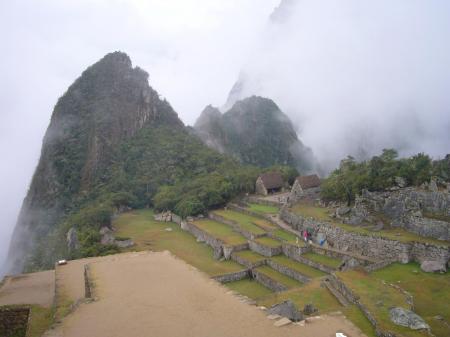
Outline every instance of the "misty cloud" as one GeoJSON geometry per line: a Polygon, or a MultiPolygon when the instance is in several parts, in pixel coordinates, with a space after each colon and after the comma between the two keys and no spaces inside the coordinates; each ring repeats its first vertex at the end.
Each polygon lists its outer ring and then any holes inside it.
{"type": "Polygon", "coordinates": [[[330,169],[348,154],[363,158],[378,152],[383,148],[396,147],[404,156],[423,151],[438,157],[450,152],[450,96],[447,91],[450,86],[450,47],[447,40],[450,35],[450,4],[445,1],[360,1],[356,0],[334,1],[303,0],[297,2],[287,19],[270,25],[260,40],[260,44],[241,71],[242,97],[254,94],[270,97],[297,123],[302,141],[313,149],[314,153],[326,168],[330,169]]]}

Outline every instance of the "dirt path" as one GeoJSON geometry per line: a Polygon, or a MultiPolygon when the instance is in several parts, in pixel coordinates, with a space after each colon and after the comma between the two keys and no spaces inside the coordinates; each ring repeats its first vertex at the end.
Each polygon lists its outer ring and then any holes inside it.
{"type": "Polygon", "coordinates": [[[282,336],[333,337],[336,331],[342,331],[351,337],[363,336],[353,324],[341,316],[329,316],[314,320],[304,327],[293,325],[278,328],[273,325],[274,321],[267,319],[265,313],[256,307],[241,302],[224,287],[209,278],[181,260],[174,257],[167,252],[159,253],[143,252],[123,255],[117,255],[112,259],[99,260],[90,264],[95,284],[95,294],[97,301],[80,305],[77,310],[65,318],[62,324],[47,335],[70,337],[88,336],[103,337],[140,337],[147,336],[170,337],[176,336],[191,337],[259,336],[276,337],[282,336]]]}
{"type": "Polygon", "coordinates": [[[0,289],[0,306],[4,305],[23,304],[35,304],[50,308],[53,303],[55,284],[55,275],[53,270],[7,277],[4,284],[0,289]]]}

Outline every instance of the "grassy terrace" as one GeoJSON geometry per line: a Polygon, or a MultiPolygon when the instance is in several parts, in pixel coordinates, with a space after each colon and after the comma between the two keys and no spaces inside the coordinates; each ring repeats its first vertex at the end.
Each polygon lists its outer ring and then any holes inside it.
{"type": "MultiPolygon", "coordinates": [[[[277,229],[273,231],[272,230],[272,234],[281,239],[289,243],[294,244],[297,242],[297,236],[285,230],[281,229],[277,229]]],[[[304,247],[305,245],[304,241],[300,238],[298,239],[298,243],[300,247],[304,247]]]]}
{"type": "Polygon", "coordinates": [[[415,311],[424,318],[430,326],[433,334],[440,337],[450,336],[450,328],[442,321],[433,318],[438,315],[443,317],[446,322],[450,322],[450,273],[442,274],[435,274],[422,272],[419,265],[414,263],[406,264],[402,264],[396,263],[377,271],[373,272],[370,276],[375,279],[384,280],[389,283],[396,284],[413,295],[415,311]]]}
{"type": "Polygon", "coordinates": [[[277,207],[273,206],[257,204],[249,203],[247,208],[252,211],[257,213],[264,214],[274,214],[278,213],[279,209],[277,207]]]}
{"type": "Polygon", "coordinates": [[[144,250],[161,251],[168,250],[181,259],[212,276],[242,270],[242,266],[232,261],[225,261],[221,262],[213,259],[213,253],[211,248],[205,244],[199,244],[196,240],[194,236],[182,230],[179,226],[174,223],[168,223],[153,221],[153,210],[144,209],[121,214],[114,222],[113,225],[117,229],[116,236],[129,237],[134,241],[136,245],[127,249],[131,251],[138,250],[144,250]],[[166,228],[171,228],[172,231],[167,231],[166,228]]]}
{"type": "Polygon", "coordinates": [[[338,268],[341,264],[343,262],[339,259],[334,258],[324,255],[311,252],[306,253],[301,255],[314,262],[316,262],[332,268],[338,268]]]}
{"type": "Polygon", "coordinates": [[[377,232],[372,231],[364,227],[350,225],[341,223],[336,219],[333,218],[328,215],[329,211],[327,208],[305,204],[298,204],[291,209],[295,213],[305,217],[310,217],[321,221],[325,221],[340,227],[346,231],[358,233],[364,235],[378,236],[402,242],[422,242],[434,244],[442,246],[450,246],[449,242],[442,241],[430,238],[423,237],[407,231],[401,228],[387,228],[377,232]]]}
{"type": "Polygon", "coordinates": [[[305,276],[309,277],[310,278],[315,278],[324,276],[326,273],[314,268],[296,261],[290,259],[283,255],[278,255],[280,256],[276,256],[269,258],[272,260],[277,263],[285,266],[297,271],[305,276]]]}
{"type": "MultiPolygon", "coordinates": [[[[414,331],[408,328],[396,325],[391,322],[389,316],[389,308],[398,306],[406,308],[409,308],[405,295],[400,291],[389,285],[389,283],[383,283],[381,278],[377,277],[376,274],[370,275],[361,271],[353,270],[354,271],[340,272],[336,273],[344,282],[347,286],[360,296],[360,300],[369,310],[374,316],[378,322],[382,330],[390,331],[401,336],[408,336],[412,337],[427,336],[428,334],[422,331],[414,331]]],[[[429,302],[430,306],[426,308],[425,314],[429,315],[429,312],[437,302],[443,302],[447,307],[449,302],[441,298],[437,301],[429,302]]],[[[423,282],[420,282],[422,288],[426,288],[423,282]]],[[[420,315],[420,309],[416,308],[417,313],[420,315]]],[[[445,290],[440,294],[449,297],[444,294],[445,290]]],[[[402,286],[402,283],[397,283],[397,285],[402,286]]],[[[390,271],[396,274],[396,270],[390,271]]],[[[432,331],[437,337],[436,331],[432,331]]],[[[431,323],[431,319],[426,321],[431,323]]],[[[448,336],[448,334],[439,336],[448,336]]]]}
{"type": "Polygon", "coordinates": [[[256,270],[264,274],[283,285],[290,289],[302,286],[302,283],[299,282],[267,266],[262,266],[255,269],[256,270]]]}
{"type": "Polygon", "coordinates": [[[241,228],[249,232],[257,235],[266,233],[267,232],[261,228],[255,224],[259,225],[264,224],[265,227],[269,228],[270,226],[272,227],[274,226],[267,221],[241,213],[231,210],[217,210],[213,212],[213,213],[218,215],[226,219],[234,221],[239,224],[241,228]]]}
{"type": "Polygon", "coordinates": [[[261,237],[254,240],[254,241],[263,245],[274,248],[277,247],[281,246],[281,242],[271,238],[267,237],[261,237]]]}
{"type": "Polygon", "coordinates": [[[244,259],[253,263],[261,261],[266,259],[267,258],[250,250],[246,250],[234,253],[232,253],[244,259]]]}
{"type": "Polygon", "coordinates": [[[222,240],[226,243],[230,245],[237,245],[246,243],[247,239],[238,233],[234,232],[233,229],[229,226],[210,219],[203,219],[194,221],[194,224],[204,231],[217,238],[222,240]]]}
{"type": "Polygon", "coordinates": [[[225,285],[232,290],[233,290],[254,300],[258,300],[267,296],[273,293],[272,291],[259,283],[253,280],[248,279],[244,279],[239,281],[227,283],[225,285]]]}

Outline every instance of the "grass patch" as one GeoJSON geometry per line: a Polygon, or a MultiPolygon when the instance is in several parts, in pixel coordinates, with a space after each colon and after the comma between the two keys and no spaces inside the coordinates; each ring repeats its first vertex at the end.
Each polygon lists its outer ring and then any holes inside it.
{"type": "Polygon", "coordinates": [[[398,241],[403,242],[420,242],[434,244],[440,246],[449,246],[450,243],[436,239],[423,237],[400,228],[386,228],[380,231],[375,232],[363,227],[350,225],[341,223],[336,219],[333,218],[328,215],[329,210],[327,208],[306,204],[297,204],[292,209],[293,212],[299,215],[312,218],[338,226],[347,231],[365,235],[376,236],[398,241]]]}
{"type": "Polygon", "coordinates": [[[279,209],[278,208],[274,206],[266,205],[259,204],[249,203],[247,209],[248,209],[254,212],[262,214],[274,214],[278,213],[279,209]]]}
{"type": "Polygon", "coordinates": [[[337,269],[340,266],[342,262],[341,260],[324,255],[315,253],[313,252],[309,252],[301,255],[311,261],[319,263],[329,267],[337,269]]]}
{"type": "Polygon", "coordinates": [[[254,300],[257,300],[273,293],[269,288],[267,288],[256,281],[248,279],[244,279],[239,281],[227,283],[224,285],[233,290],[254,300]]]}
{"type": "Polygon", "coordinates": [[[253,263],[255,263],[266,259],[267,258],[250,250],[246,250],[234,253],[232,253],[244,259],[253,263]]]}
{"type": "Polygon", "coordinates": [[[256,270],[264,274],[283,285],[290,289],[293,288],[301,287],[302,283],[298,282],[298,281],[278,272],[268,266],[262,266],[257,268],[256,269],[256,270]]]}
{"type": "Polygon", "coordinates": [[[400,307],[409,308],[405,295],[398,290],[384,283],[379,279],[368,274],[362,271],[353,270],[345,272],[338,272],[336,273],[341,280],[360,297],[360,302],[365,305],[374,316],[378,323],[381,330],[389,331],[400,336],[418,337],[427,336],[427,333],[423,331],[415,331],[408,328],[396,325],[390,321],[389,314],[389,308],[398,306],[400,307]]]}
{"type": "Polygon", "coordinates": [[[221,240],[230,245],[238,245],[243,244],[247,242],[246,238],[238,233],[234,232],[232,228],[226,224],[220,223],[216,221],[208,219],[203,219],[201,220],[197,220],[193,223],[211,235],[221,240]]]}
{"type": "Polygon", "coordinates": [[[279,247],[281,246],[281,242],[276,240],[269,237],[261,237],[254,240],[254,241],[262,245],[267,246],[273,248],[279,247]]]}
{"type": "Polygon", "coordinates": [[[147,209],[143,209],[121,214],[117,219],[115,219],[113,225],[117,229],[116,234],[120,236],[124,236],[132,238],[136,245],[123,251],[136,251],[144,250],[161,251],[168,250],[181,259],[212,276],[238,271],[242,270],[242,266],[233,261],[218,261],[213,259],[213,252],[211,247],[197,242],[194,236],[189,233],[184,231],[177,225],[173,223],[158,222],[153,219],[154,211],[147,209]],[[171,228],[173,231],[166,231],[165,228],[171,228]]]}
{"type": "Polygon", "coordinates": [[[48,330],[53,322],[53,310],[50,308],[45,308],[34,304],[31,308],[31,317],[28,324],[28,332],[27,337],[38,337],[42,336],[45,331],[48,330]]]}
{"type": "Polygon", "coordinates": [[[395,263],[387,267],[372,273],[371,277],[395,284],[412,294],[414,301],[415,312],[425,319],[430,326],[434,335],[439,337],[450,336],[450,328],[442,321],[433,318],[438,315],[443,317],[446,322],[450,322],[450,273],[442,274],[425,273],[420,270],[420,266],[416,263],[404,264],[395,263]]]}
{"type": "Polygon", "coordinates": [[[303,275],[308,277],[311,278],[317,278],[325,276],[327,274],[319,270],[299,262],[293,261],[295,260],[290,259],[283,255],[278,255],[280,256],[276,256],[269,258],[272,260],[277,263],[285,266],[297,271],[303,275]]]}
{"type": "Polygon", "coordinates": [[[444,213],[432,212],[428,212],[424,211],[423,214],[424,217],[432,219],[437,220],[443,221],[450,222],[450,216],[444,213]]]}
{"type": "Polygon", "coordinates": [[[320,285],[321,280],[315,279],[299,288],[278,293],[274,293],[258,301],[258,305],[262,305],[269,307],[275,304],[289,299],[292,300],[298,309],[303,309],[306,304],[312,304],[319,310],[319,314],[340,310],[344,309],[343,308],[334,296],[325,288],[320,285]]]}
{"type": "Polygon", "coordinates": [[[257,235],[266,233],[267,232],[258,226],[259,225],[264,224],[264,226],[273,227],[270,223],[264,220],[231,210],[215,210],[214,213],[224,218],[235,222],[243,229],[249,232],[257,235]]]}
{"type": "Polygon", "coordinates": [[[377,337],[375,328],[373,326],[361,310],[355,305],[352,305],[345,308],[341,308],[346,317],[350,320],[368,337],[377,337]]]}
{"type": "MultiPolygon", "coordinates": [[[[281,229],[277,229],[273,231],[272,230],[272,234],[278,238],[279,238],[282,240],[292,244],[296,244],[297,240],[297,236],[285,230],[281,229]]],[[[304,247],[305,246],[305,242],[300,238],[298,238],[298,244],[300,247],[304,247]]]]}

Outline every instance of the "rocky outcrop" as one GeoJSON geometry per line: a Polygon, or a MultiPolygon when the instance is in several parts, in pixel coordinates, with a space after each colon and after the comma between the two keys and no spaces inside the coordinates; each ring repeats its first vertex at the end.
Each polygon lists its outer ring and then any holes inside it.
{"type": "Polygon", "coordinates": [[[440,272],[445,273],[446,271],[446,263],[442,261],[423,261],[420,266],[421,270],[425,272],[440,272]]]}
{"type": "Polygon", "coordinates": [[[390,319],[394,323],[402,326],[407,327],[413,330],[429,329],[429,325],[419,316],[410,310],[405,309],[400,307],[396,307],[389,310],[390,319]]]}
{"type": "Polygon", "coordinates": [[[375,220],[374,214],[383,214],[389,221],[389,225],[395,227],[400,227],[406,230],[422,236],[443,240],[450,241],[450,193],[443,191],[432,190],[428,191],[415,188],[402,188],[395,191],[377,192],[370,192],[364,189],[361,195],[356,198],[355,205],[350,212],[343,213],[343,210],[348,210],[345,206],[337,209],[336,216],[342,219],[347,223],[353,225],[359,225],[363,223],[371,223],[382,228],[383,224],[379,225],[380,221],[375,220]]]}
{"type": "Polygon", "coordinates": [[[72,251],[79,249],[79,243],[77,233],[75,228],[73,227],[68,230],[66,237],[67,245],[69,252],[72,251]]]}
{"type": "Polygon", "coordinates": [[[278,304],[274,305],[268,309],[268,313],[272,315],[277,315],[288,318],[292,321],[296,322],[302,320],[303,316],[301,312],[296,308],[294,303],[290,300],[287,300],[283,302],[278,304]]]}
{"type": "MultiPolygon", "coordinates": [[[[56,104],[47,130],[43,142],[40,159],[26,197],[23,203],[10,246],[8,261],[10,272],[21,272],[28,257],[35,255],[33,251],[38,246],[42,246],[38,268],[54,266],[55,257],[63,254],[62,247],[55,238],[49,246],[48,236],[59,235],[57,228],[64,217],[71,212],[96,184],[105,182],[108,176],[106,173],[116,158],[116,152],[122,143],[134,137],[143,127],[168,125],[175,130],[185,128],[176,113],[166,101],[161,99],[156,91],[149,86],[147,73],[138,67],[133,67],[130,58],[123,52],[113,52],[105,56],[95,64],[87,68],[82,74],[68,89],[56,104]]],[[[30,265],[30,269],[37,268],[30,265]]]]}

